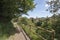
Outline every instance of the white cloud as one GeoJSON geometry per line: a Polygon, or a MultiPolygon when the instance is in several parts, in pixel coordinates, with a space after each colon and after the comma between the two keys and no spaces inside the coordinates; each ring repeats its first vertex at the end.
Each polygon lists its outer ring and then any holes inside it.
{"type": "Polygon", "coordinates": [[[51,2],[53,0],[45,0],[51,2]]]}
{"type": "Polygon", "coordinates": [[[49,0],[50,3],[52,0],[49,0]]]}
{"type": "Polygon", "coordinates": [[[45,7],[48,7],[50,5],[46,4],[45,7]]]}
{"type": "Polygon", "coordinates": [[[55,0],[46,0],[50,2],[53,1],[57,1],[55,0]]]}

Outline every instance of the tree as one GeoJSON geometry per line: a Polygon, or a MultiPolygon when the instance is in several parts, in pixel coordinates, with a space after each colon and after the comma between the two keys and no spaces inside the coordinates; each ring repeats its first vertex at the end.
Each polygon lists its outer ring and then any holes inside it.
{"type": "Polygon", "coordinates": [[[50,23],[52,28],[55,30],[55,38],[57,38],[57,40],[60,40],[60,35],[59,37],[60,33],[60,30],[59,32],[60,28],[60,20],[59,22],[60,18],[60,15],[59,17],[60,14],[57,15],[55,15],[55,13],[58,13],[60,9],[60,0],[50,0],[52,1],[48,1],[47,3],[49,6],[49,8],[48,8],[51,13],[54,13],[54,15],[52,17],[50,21],[52,22],[50,23]]]}
{"type": "Polygon", "coordinates": [[[19,16],[23,14],[27,14],[27,11],[32,10],[35,6],[33,1],[35,0],[0,0],[0,17],[4,18],[2,19],[6,18],[10,20],[16,16],[19,16]]]}
{"type": "Polygon", "coordinates": [[[59,11],[60,7],[60,0],[49,0],[48,2],[47,0],[48,7],[49,5],[48,10],[52,13],[57,13],[59,11]]]}
{"type": "Polygon", "coordinates": [[[60,40],[60,35],[59,37],[60,33],[60,30],[59,32],[60,28],[60,14],[58,15],[53,15],[51,18],[54,20],[50,20],[52,21],[51,27],[55,30],[55,37],[59,40],[60,40]],[[54,17],[55,17],[56,18],[54,18],[54,17]]]}

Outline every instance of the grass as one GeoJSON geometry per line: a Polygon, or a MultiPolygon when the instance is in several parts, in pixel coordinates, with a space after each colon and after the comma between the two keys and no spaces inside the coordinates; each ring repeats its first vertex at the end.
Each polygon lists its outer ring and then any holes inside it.
{"type": "Polygon", "coordinates": [[[22,27],[28,35],[29,36],[31,40],[43,40],[43,39],[39,37],[36,33],[36,28],[34,27],[33,26],[30,30],[30,27],[25,25],[22,25],[22,27]]]}
{"type": "Polygon", "coordinates": [[[13,26],[11,22],[6,22],[8,23],[2,22],[0,22],[0,40],[5,40],[11,35],[15,34],[16,32],[15,33],[15,28],[13,26]]]}

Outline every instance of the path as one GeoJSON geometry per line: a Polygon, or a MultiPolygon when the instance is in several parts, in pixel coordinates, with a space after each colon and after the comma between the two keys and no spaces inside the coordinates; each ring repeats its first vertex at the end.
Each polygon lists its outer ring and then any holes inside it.
{"type": "Polygon", "coordinates": [[[19,33],[17,33],[9,37],[8,40],[30,40],[28,36],[26,34],[21,27],[19,27],[16,23],[12,24],[15,25],[13,26],[17,28],[18,31],[19,29],[19,33]]]}
{"type": "Polygon", "coordinates": [[[14,34],[16,35],[10,36],[8,40],[26,40],[23,34],[22,35],[22,32],[18,34],[19,33],[14,34]]]}

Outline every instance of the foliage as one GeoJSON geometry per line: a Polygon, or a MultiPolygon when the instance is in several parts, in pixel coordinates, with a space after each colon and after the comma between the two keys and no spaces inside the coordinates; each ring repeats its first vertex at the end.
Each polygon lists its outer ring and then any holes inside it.
{"type": "Polygon", "coordinates": [[[35,0],[0,0],[0,17],[4,18],[2,19],[6,18],[10,20],[14,17],[17,16],[19,16],[23,14],[27,14],[27,11],[32,10],[35,6],[33,1],[35,0]]]}
{"type": "MultiPolygon", "coordinates": [[[[23,14],[28,14],[26,13],[30,10],[34,10],[32,9],[36,6],[35,5],[33,1],[35,0],[0,0],[0,36],[5,36],[3,35],[9,36],[15,33],[15,31],[16,31],[11,22],[10,22],[12,18],[15,18],[21,16],[23,14]]],[[[17,21],[17,20],[18,19],[14,20],[17,21]]],[[[1,39],[3,40],[3,38],[1,39]]],[[[4,38],[4,40],[5,40],[5,39],[4,38]]]]}
{"type": "Polygon", "coordinates": [[[42,22],[40,21],[39,21],[34,25],[39,26],[41,26],[42,22]]]}
{"type": "Polygon", "coordinates": [[[25,17],[20,17],[18,21],[18,24],[30,25],[33,25],[34,27],[34,25],[31,20],[25,17]]]}
{"type": "Polygon", "coordinates": [[[52,34],[48,32],[46,32],[38,28],[40,27],[44,28],[46,30],[50,30],[50,32],[52,28],[53,29],[55,30],[55,38],[58,40],[60,40],[60,35],[59,37],[60,33],[60,30],[59,32],[60,28],[60,13],[59,15],[55,15],[55,13],[52,17],[48,17],[43,19],[42,18],[38,19],[33,19],[33,23],[30,17],[30,19],[26,18],[22,18],[24,17],[20,18],[20,20],[18,22],[20,26],[22,26],[25,31],[28,35],[31,35],[29,36],[33,39],[31,40],[37,40],[35,39],[40,38],[42,40],[40,36],[38,35],[40,35],[44,38],[48,40],[51,40],[51,36],[52,34]],[[39,36],[34,36],[37,35],[39,36]],[[38,20],[40,21],[37,21],[38,20]],[[35,23],[36,23],[36,24],[35,25],[35,23]],[[24,26],[23,27],[23,25],[24,25],[24,26]],[[33,25],[34,25],[34,26],[33,27],[33,25]],[[39,26],[38,27],[38,25],[39,25],[39,26]]]}
{"type": "Polygon", "coordinates": [[[11,35],[15,34],[17,31],[16,30],[13,26],[11,22],[5,23],[0,22],[0,40],[5,40],[6,39],[11,35]]]}
{"type": "Polygon", "coordinates": [[[49,8],[48,8],[51,13],[55,13],[54,14],[50,19],[49,22],[50,20],[49,24],[51,24],[49,26],[55,30],[55,37],[58,39],[56,40],[60,40],[60,35],[59,37],[60,33],[60,30],[59,32],[60,28],[60,20],[59,22],[60,18],[60,14],[56,15],[56,13],[58,13],[60,9],[60,0],[50,0],[52,1],[47,1],[47,3],[49,6],[49,8]]]}
{"type": "Polygon", "coordinates": [[[52,18],[53,20],[52,20],[52,27],[55,30],[56,34],[55,34],[55,37],[59,40],[60,40],[60,36],[59,36],[60,35],[60,31],[59,31],[60,30],[60,14],[59,15],[54,15],[54,16],[52,16],[52,18]],[[53,18],[54,18],[54,19],[53,18]]]}
{"type": "Polygon", "coordinates": [[[60,8],[60,0],[50,0],[46,2],[48,3],[47,4],[49,5],[48,10],[52,13],[57,13],[60,8]]]}

